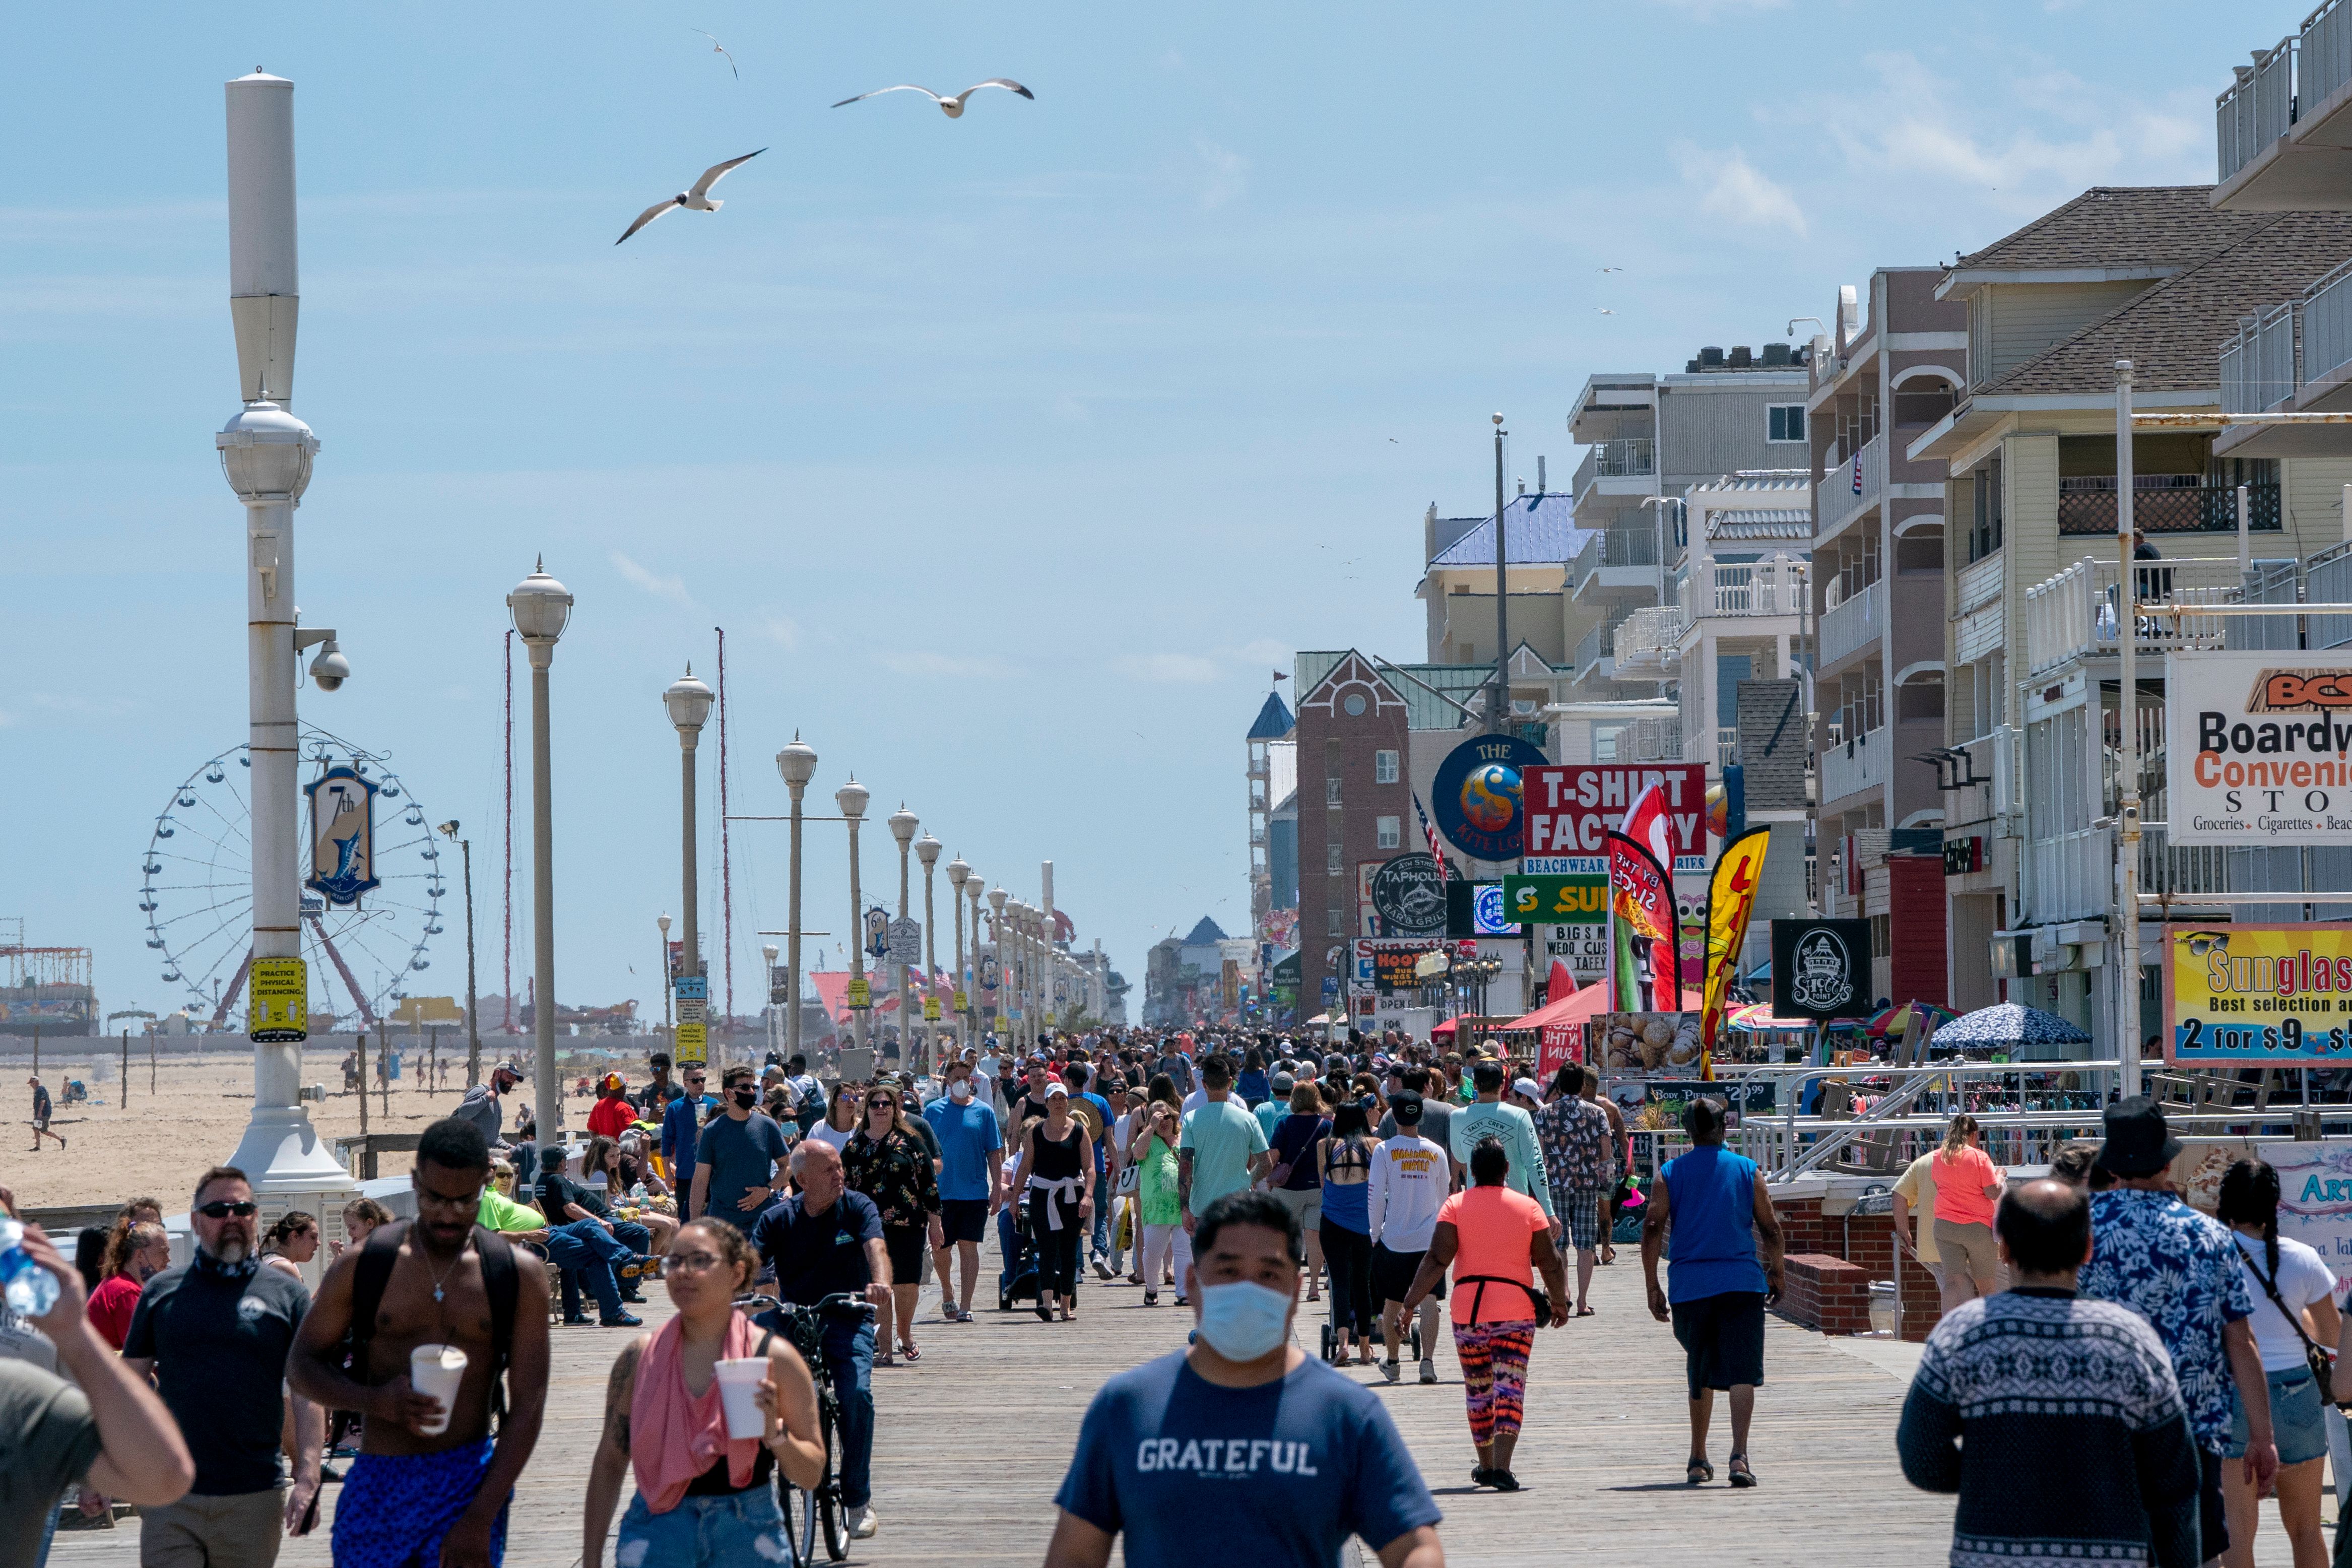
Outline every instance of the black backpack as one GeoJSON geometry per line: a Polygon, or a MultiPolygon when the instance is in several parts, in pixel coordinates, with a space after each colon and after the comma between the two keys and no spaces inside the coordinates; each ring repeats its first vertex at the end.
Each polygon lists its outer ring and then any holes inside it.
{"type": "MultiPolygon", "coordinates": [[[[501,1424],[507,1407],[504,1379],[510,1359],[519,1293],[519,1271],[511,1244],[496,1233],[477,1225],[472,1238],[481,1263],[491,1311],[492,1375],[491,1410],[494,1426],[501,1424]]],[[[354,1267],[348,1363],[355,1379],[364,1379],[378,1311],[410,1222],[395,1221],[377,1227],[363,1244],[354,1267]]]]}

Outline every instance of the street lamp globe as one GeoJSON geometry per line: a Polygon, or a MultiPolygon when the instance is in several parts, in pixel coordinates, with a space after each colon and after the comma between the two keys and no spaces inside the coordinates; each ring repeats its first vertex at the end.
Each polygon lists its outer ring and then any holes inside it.
{"type": "Polygon", "coordinates": [[[986,897],[994,915],[1001,920],[1004,912],[1009,896],[1005,889],[1000,887],[987,891],[986,897]]]}
{"type": "Polygon", "coordinates": [[[861,819],[870,799],[870,792],[856,782],[853,776],[835,795],[836,805],[844,816],[853,822],[861,819]]]}
{"type": "Polygon", "coordinates": [[[761,949],[768,964],[772,968],[780,951],[777,945],[773,943],[764,943],[761,949]]]}
{"type": "Polygon", "coordinates": [[[886,820],[890,832],[902,849],[909,845],[919,825],[919,818],[906,807],[902,801],[902,805],[886,820]]]}
{"type": "Polygon", "coordinates": [[[529,646],[551,647],[563,635],[575,599],[561,583],[543,571],[543,559],[530,575],[509,595],[507,600],[515,628],[529,646]]]}
{"type": "Polygon", "coordinates": [[[914,844],[914,851],[920,863],[928,869],[936,864],[943,846],[936,837],[927,833],[914,844]]]}
{"type": "Polygon", "coordinates": [[[818,755],[814,749],[803,742],[796,731],[793,742],[777,753],[775,761],[780,774],[788,786],[803,787],[812,780],[818,762],[818,755]]]}
{"type": "Polygon", "coordinates": [[[666,940],[672,924],[672,918],[665,912],[657,916],[656,921],[657,927],[662,935],[666,940]]]}
{"type": "Polygon", "coordinates": [[[276,404],[265,399],[247,405],[215,438],[225,477],[241,500],[251,506],[268,500],[299,501],[311,477],[312,459],[320,445],[306,424],[276,404]]]}
{"type": "Polygon", "coordinates": [[[684,739],[694,736],[702,727],[716,696],[710,687],[692,675],[689,664],[684,676],[665,689],[663,700],[671,721],[684,739]]]}
{"type": "Polygon", "coordinates": [[[949,862],[944,870],[953,889],[962,889],[971,874],[971,868],[959,856],[949,862]]]}

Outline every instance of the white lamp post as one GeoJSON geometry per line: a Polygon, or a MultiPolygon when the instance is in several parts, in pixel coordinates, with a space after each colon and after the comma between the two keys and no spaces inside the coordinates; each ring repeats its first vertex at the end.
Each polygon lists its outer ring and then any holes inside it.
{"type": "MultiPolygon", "coordinates": [[[[864,919],[859,869],[858,828],[871,794],[853,777],[836,792],[835,801],[848,826],[850,893],[852,904],[849,944],[853,994],[864,979],[863,931],[864,919]]],[[[868,1008],[853,1010],[854,1040],[858,1048],[866,1047],[868,1037],[869,992],[868,1008]]]]}
{"type": "Polygon", "coordinates": [[[937,971],[936,962],[934,869],[943,845],[928,832],[915,844],[915,851],[925,872],[925,911],[922,965],[926,1001],[924,1017],[925,1051],[922,1065],[924,1070],[934,1070],[937,1060],[938,1027],[929,1018],[929,994],[937,971]]]}
{"type": "Polygon", "coordinates": [[[796,731],[793,741],[777,754],[776,766],[788,789],[790,798],[788,931],[786,943],[787,989],[786,1052],[788,1058],[801,1055],[801,973],[803,805],[805,789],[813,778],[819,755],[802,741],[796,731]]]}
{"type": "Polygon", "coordinates": [[[1008,891],[1001,886],[987,890],[985,896],[991,910],[991,927],[998,966],[997,1007],[997,1029],[1004,1048],[1017,1050],[1017,1043],[1011,1024],[1011,1014],[1013,1004],[1013,963],[1005,912],[1009,900],[1008,891]]]}
{"type": "Polygon", "coordinates": [[[300,1101],[300,1048],[308,1020],[307,974],[299,968],[301,952],[298,765],[297,660],[301,647],[323,644],[312,668],[320,689],[333,691],[350,674],[331,630],[298,631],[294,569],[294,514],[310,480],[319,443],[307,426],[281,405],[290,395],[299,292],[290,81],[257,73],[226,85],[232,310],[244,406],[215,438],[225,478],[246,509],[245,536],[251,797],[253,988],[247,1018],[255,1053],[254,1109],[232,1160],[263,1193],[332,1193],[351,1190],[349,1173],[319,1141],[300,1101]],[[277,994],[265,999],[265,973],[277,994]]]}
{"type": "Polygon", "coordinates": [[[663,700],[669,719],[677,730],[681,749],[681,792],[684,973],[699,976],[703,972],[698,940],[698,892],[697,868],[696,758],[699,733],[714,700],[713,689],[692,675],[689,663],[685,675],[664,690],[663,700]]]}
{"type": "Polygon", "coordinates": [[[957,1012],[961,1045],[977,1044],[967,1010],[971,1004],[971,984],[965,961],[964,934],[964,889],[971,877],[971,868],[958,856],[948,864],[946,871],[950,886],[951,914],[954,920],[954,938],[952,997],[961,999],[957,1012]]]}
{"type": "Polygon", "coordinates": [[[768,1049],[772,1054],[777,1051],[779,1044],[779,1007],[776,1001],[775,963],[780,950],[774,943],[762,944],[761,951],[766,966],[769,1000],[767,1028],[768,1049]]]}
{"type": "Polygon", "coordinates": [[[660,963],[657,969],[664,1004],[664,1029],[673,1031],[672,1043],[674,1047],[674,1023],[671,1011],[671,988],[668,944],[668,933],[672,924],[671,917],[665,912],[657,916],[656,923],[660,937],[660,963]]]}
{"type": "Polygon", "coordinates": [[[550,714],[550,671],[555,647],[567,626],[575,597],[543,570],[543,560],[506,598],[516,630],[525,641],[531,671],[533,792],[534,1093],[538,1102],[538,1132],[542,1142],[560,1134],[563,1120],[554,1051],[556,1010],[554,971],[550,714]]]}
{"type": "MultiPolygon", "coordinates": [[[[909,848],[919,823],[918,817],[902,804],[886,821],[898,846],[899,859],[899,889],[897,918],[900,922],[909,919],[909,848]]],[[[901,1065],[911,1065],[915,1059],[914,1032],[908,964],[894,952],[892,959],[898,1001],[901,1065]]],[[[891,945],[896,948],[895,931],[891,945]]]]}

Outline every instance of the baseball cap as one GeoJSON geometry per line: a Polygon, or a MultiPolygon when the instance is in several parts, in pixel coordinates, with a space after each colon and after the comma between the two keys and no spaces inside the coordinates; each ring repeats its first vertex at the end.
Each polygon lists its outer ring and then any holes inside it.
{"type": "Polygon", "coordinates": [[[1540,1100],[1540,1089],[1534,1079],[1527,1078],[1521,1078],[1515,1080],[1511,1085],[1512,1091],[1530,1100],[1540,1100]]]}
{"type": "Polygon", "coordinates": [[[1408,1090],[1390,1097],[1389,1104],[1400,1125],[1415,1124],[1422,1121],[1423,1110],[1423,1096],[1408,1090]]]}

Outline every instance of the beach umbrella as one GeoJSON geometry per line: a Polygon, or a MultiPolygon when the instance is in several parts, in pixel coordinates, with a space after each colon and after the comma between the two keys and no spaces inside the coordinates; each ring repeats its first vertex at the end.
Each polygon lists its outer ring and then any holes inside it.
{"type": "Polygon", "coordinates": [[[2020,1004],[2005,1003],[1973,1011],[1937,1028],[1932,1040],[1937,1047],[2012,1047],[2029,1045],[2087,1044],[2092,1037],[2076,1026],[2054,1015],[2020,1004]]]}
{"type": "Polygon", "coordinates": [[[1864,1026],[1864,1032],[1872,1038],[1903,1037],[1908,1026],[1907,1017],[1915,1011],[1923,1015],[1939,1030],[1958,1016],[1950,1010],[1929,1004],[1912,1002],[1885,1007],[1871,1017],[1864,1026]]]}

